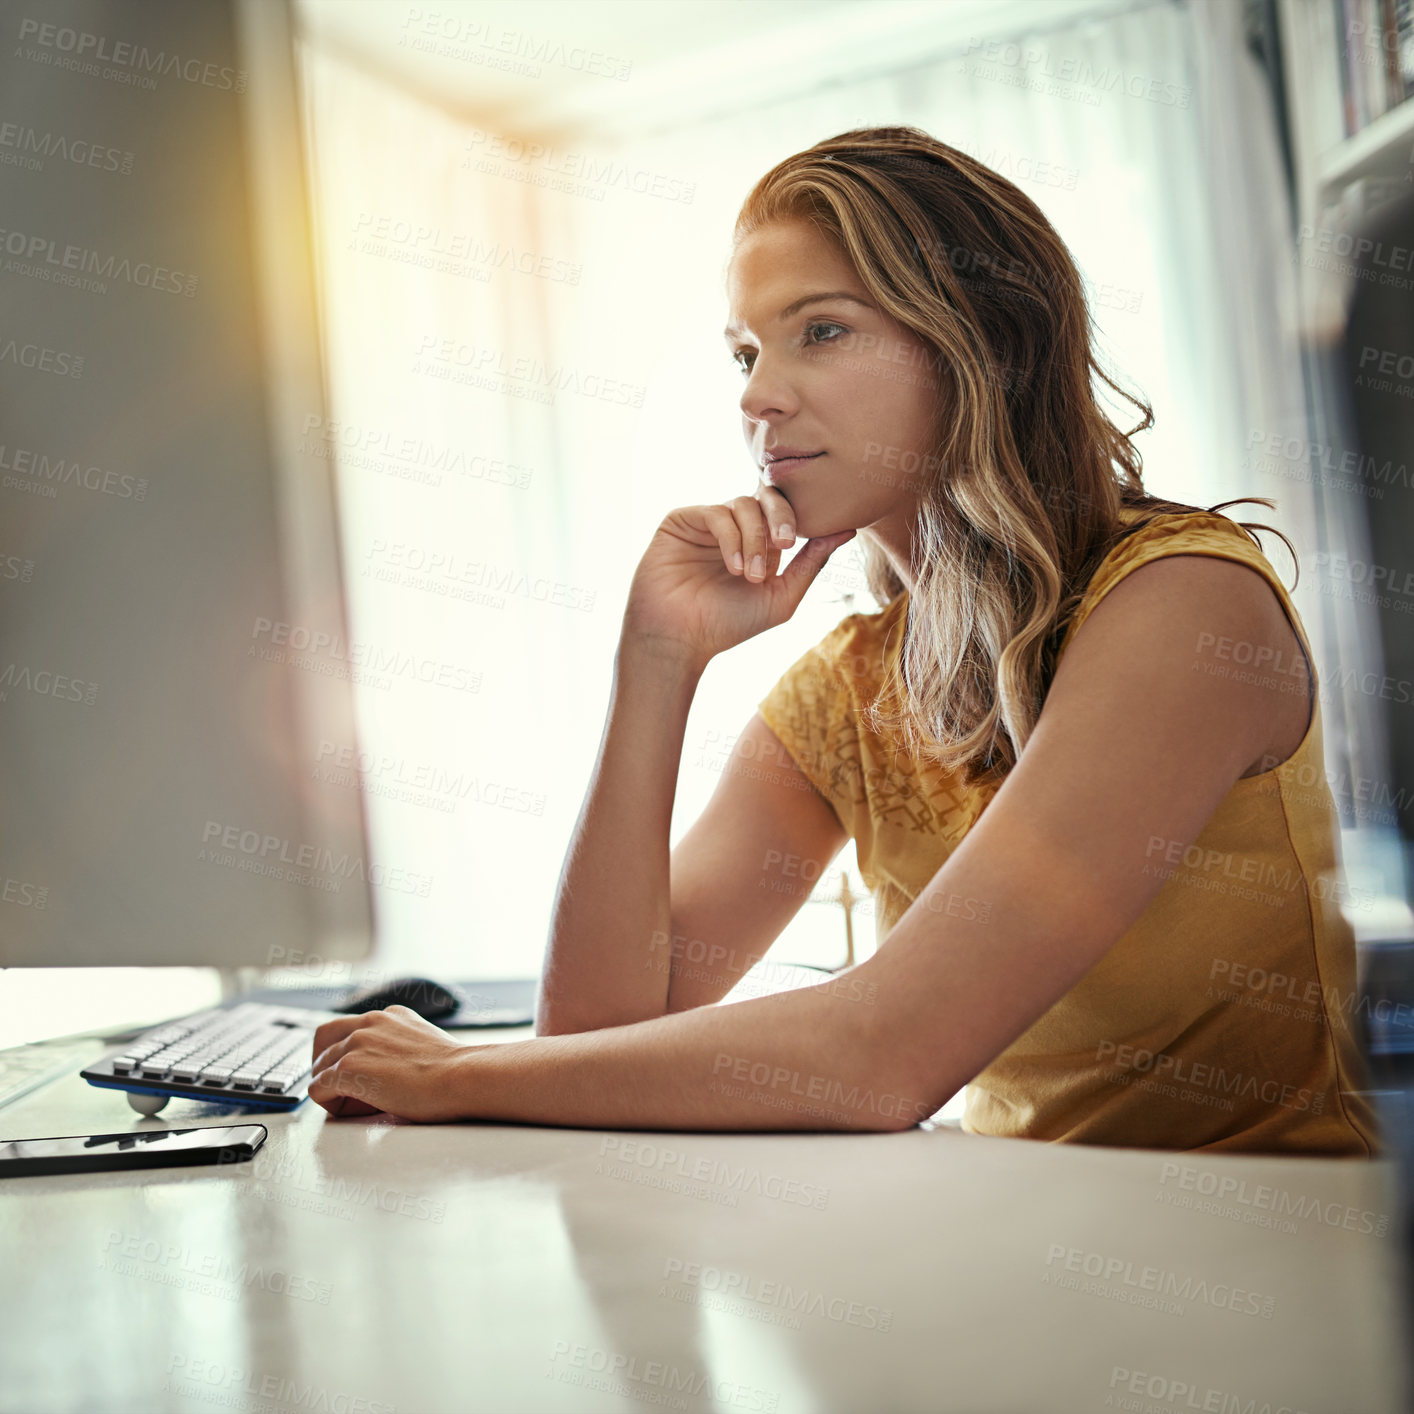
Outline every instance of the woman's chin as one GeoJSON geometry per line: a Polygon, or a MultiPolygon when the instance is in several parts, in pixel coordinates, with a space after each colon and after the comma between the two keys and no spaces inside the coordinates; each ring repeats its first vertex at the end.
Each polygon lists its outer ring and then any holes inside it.
{"type": "Polygon", "coordinates": [[[810,517],[798,517],[795,528],[797,537],[797,543],[812,539],[817,539],[844,533],[856,528],[844,523],[838,523],[810,517]]]}

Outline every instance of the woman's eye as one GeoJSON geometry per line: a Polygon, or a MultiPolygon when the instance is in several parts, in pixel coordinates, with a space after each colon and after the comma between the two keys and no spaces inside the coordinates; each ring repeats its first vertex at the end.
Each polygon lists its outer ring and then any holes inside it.
{"type": "MultiPolygon", "coordinates": [[[[819,330],[836,330],[842,333],[848,332],[845,327],[831,321],[817,321],[806,326],[805,333],[808,343],[816,345],[822,342],[828,342],[832,339],[818,340],[811,337],[819,330]]],[[[746,349],[739,349],[732,356],[733,362],[744,372],[749,373],[754,356],[753,351],[746,349]]]]}

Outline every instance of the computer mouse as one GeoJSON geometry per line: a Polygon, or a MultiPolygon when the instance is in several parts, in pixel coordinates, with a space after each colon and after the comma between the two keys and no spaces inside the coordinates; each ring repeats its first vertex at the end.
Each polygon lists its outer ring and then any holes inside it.
{"type": "Polygon", "coordinates": [[[350,992],[335,1010],[351,1014],[359,1014],[399,1004],[409,1007],[425,1019],[434,1021],[452,1014],[458,1010],[461,1001],[454,992],[438,982],[422,977],[405,977],[350,992]]]}

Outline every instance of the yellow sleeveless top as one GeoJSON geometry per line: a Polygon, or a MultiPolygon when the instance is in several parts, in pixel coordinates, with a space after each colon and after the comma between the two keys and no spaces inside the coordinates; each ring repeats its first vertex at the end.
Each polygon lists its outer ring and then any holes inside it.
{"type": "MultiPolygon", "coordinates": [[[[1317,672],[1304,627],[1273,565],[1236,522],[1218,513],[1164,514],[1121,540],[1100,564],[1062,641],[1061,652],[1106,593],[1137,567],[1164,555],[1199,554],[1237,560],[1262,574],[1282,602],[1311,664],[1314,704],[1307,736],[1282,766],[1235,782],[1192,846],[1178,858],[1162,849],[1149,866],[1166,881],[1143,915],[1088,974],[984,1069],[967,1088],[963,1129],[980,1134],[1146,1148],[1371,1156],[1380,1143],[1365,1070],[1354,1024],[1357,999],[1355,938],[1339,902],[1352,899],[1340,872],[1337,812],[1325,772],[1317,672]]],[[[877,940],[882,941],[978,818],[999,785],[972,786],[867,730],[859,714],[882,685],[886,654],[897,656],[906,620],[907,592],[877,614],[851,614],[791,666],[759,704],[759,712],[854,839],[864,882],[873,896],[877,940]]],[[[1213,659],[1218,671],[1242,671],[1240,664],[1213,659]]],[[[946,1027],[947,1000],[939,999],[939,1027],[946,1027]]]]}

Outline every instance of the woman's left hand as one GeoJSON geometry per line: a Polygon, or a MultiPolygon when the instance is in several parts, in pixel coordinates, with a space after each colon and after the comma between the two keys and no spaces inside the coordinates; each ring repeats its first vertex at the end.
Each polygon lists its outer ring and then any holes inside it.
{"type": "Polygon", "coordinates": [[[386,1009],[329,1020],[316,1029],[313,1046],[314,1058],[308,1096],[334,1116],[364,1115],[384,1112],[417,1122],[443,1122],[469,1117],[456,1083],[470,1052],[485,1048],[462,1044],[406,1006],[396,1004],[386,1009]]]}

